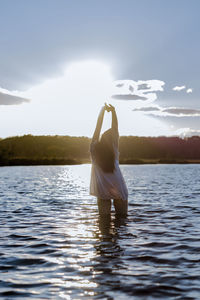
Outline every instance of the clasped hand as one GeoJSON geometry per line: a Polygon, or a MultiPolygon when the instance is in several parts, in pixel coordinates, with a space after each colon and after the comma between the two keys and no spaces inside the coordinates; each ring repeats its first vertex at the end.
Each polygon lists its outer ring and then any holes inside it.
{"type": "Polygon", "coordinates": [[[114,111],[115,110],[114,105],[113,107],[110,103],[108,106],[106,102],[104,105],[104,107],[107,112],[114,111]]]}

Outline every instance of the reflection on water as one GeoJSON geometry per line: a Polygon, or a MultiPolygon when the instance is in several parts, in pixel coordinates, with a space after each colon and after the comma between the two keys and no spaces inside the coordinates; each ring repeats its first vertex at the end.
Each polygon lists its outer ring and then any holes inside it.
{"type": "Polygon", "coordinates": [[[116,289],[120,290],[120,279],[113,274],[113,271],[121,268],[123,264],[123,250],[118,242],[118,234],[119,236],[118,230],[126,225],[126,218],[120,218],[117,214],[114,218],[102,216],[98,218],[98,230],[95,235],[97,242],[94,246],[96,250],[95,255],[95,262],[93,271],[95,275],[94,279],[97,284],[98,282],[99,289],[96,295],[100,295],[105,296],[107,291],[111,293],[110,289],[116,289]]]}
{"type": "Polygon", "coordinates": [[[199,238],[200,230],[200,209],[199,205],[200,190],[199,185],[200,165],[123,166],[122,170],[127,181],[129,192],[129,212],[127,218],[121,218],[114,213],[109,217],[99,217],[95,198],[88,195],[90,168],[89,164],[80,166],[47,166],[25,167],[10,167],[0,168],[0,237],[0,298],[5,299],[23,299],[85,299],[129,299],[133,297],[137,299],[200,299],[200,263],[200,242],[199,238]]]}

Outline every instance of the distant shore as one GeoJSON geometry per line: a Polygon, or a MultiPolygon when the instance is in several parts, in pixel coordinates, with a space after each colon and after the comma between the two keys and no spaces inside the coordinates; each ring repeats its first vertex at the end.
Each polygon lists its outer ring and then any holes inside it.
{"type": "MultiPolygon", "coordinates": [[[[0,166],[17,166],[40,165],[73,165],[90,163],[90,147],[91,139],[87,137],[55,136],[41,136],[26,135],[0,139],[0,166]]],[[[119,158],[120,164],[138,165],[149,164],[200,164],[200,136],[194,136],[189,138],[169,137],[148,137],[126,136],[121,136],[119,140],[119,158]]]]}
{"type": "MultiPolygon", "coordinates": [[[[68,159],[11,159],[9,160],[0,162],[0,167],[7,166],[27,166],[48,165],[72,165],[89,164],[92,162],[88,160],[80,161],[82,160],[68,159]]],[[[120,160],[120,164],[123,165],[123,164],[130,165],[135,165],[154,164],[200,164],[200,160],[194,160],[188,159],[190,160],[184,159],[185,160],[175,159],[131,159],[127,160],[120,160]]]]}
{"type": "Polygon", "coordinates": [[[120,164],[128,164],[132,165],[145,164],[200,164],[200,160],[182,159],[133,159],[129,160],[124,160],[120,161],[120,164]]]}

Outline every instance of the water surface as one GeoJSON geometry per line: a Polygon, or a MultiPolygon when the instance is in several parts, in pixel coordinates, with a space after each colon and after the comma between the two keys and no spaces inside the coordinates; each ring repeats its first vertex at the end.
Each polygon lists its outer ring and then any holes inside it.
{"type": "Polygon", "coordinates": [[[90,165],[78,166],[44,166],[6,167],[0,168],[0,298],[2,299],[74,299],[200,299],[200,187],[199,183],[200,173],[200,165],[160,165],[122,166],[121,168],[128,186],[129,194],[129,213],[127,218],[117,218],[113,212],[111,218],[103,219],[98,216],[95,198],[88,195],[90,165]]]}

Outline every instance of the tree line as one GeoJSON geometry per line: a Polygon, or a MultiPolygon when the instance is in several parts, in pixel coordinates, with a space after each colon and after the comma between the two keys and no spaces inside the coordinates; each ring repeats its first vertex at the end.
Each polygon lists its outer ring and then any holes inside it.
{"type": "MultiPolygon", "coordinates": [[[[90,156],[89,147],[91,139],[87,137],[55,136],[41,136],[25,135],[23,136],[19,136],[0,139],[0,165],[22,165],[55,164],[73,164],[86,163],[90,162],[90,156]]],[[[171,137],[148,137],[126,136],[121,136],[119,141],[120,163],[136,164],[145,163],[177,163],[200,162],[200,137],[196,136],[187,138],[171,137]]]]}

